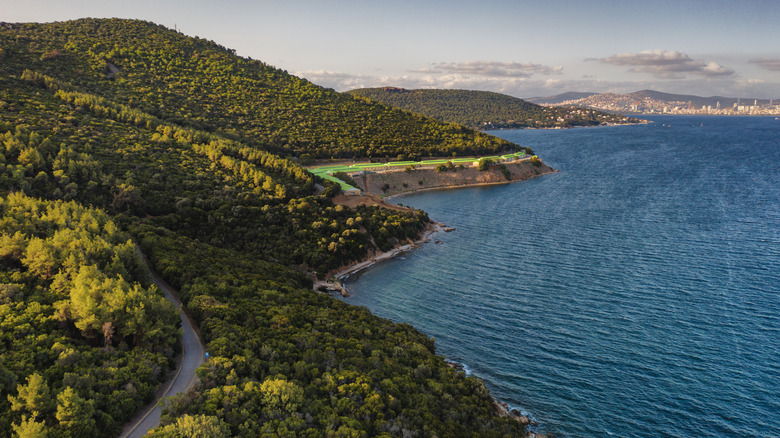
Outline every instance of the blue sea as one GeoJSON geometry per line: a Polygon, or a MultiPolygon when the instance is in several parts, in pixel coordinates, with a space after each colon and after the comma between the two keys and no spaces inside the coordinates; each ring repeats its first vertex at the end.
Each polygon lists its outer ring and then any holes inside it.
{"type": "Polygon", "coordinates": [[[457,228],[451,233],[437,233],[430,244],[353,276],[346,283],[353,295],[344,301],[365,306],[379,316],[410,323],[436,340],[437,353],[464,364],[473,375],[484,380],[494,396],[534,418],[537,431],[564,437],[780,437],[780,121],[770,117],[735,117],[657,116],[647,125],[556,130],[497,131],[492,134],[531,148],[559,173],[508,185],[425,192],[393,199],[398,203],[425,210],[435,220],[457,228]]]}

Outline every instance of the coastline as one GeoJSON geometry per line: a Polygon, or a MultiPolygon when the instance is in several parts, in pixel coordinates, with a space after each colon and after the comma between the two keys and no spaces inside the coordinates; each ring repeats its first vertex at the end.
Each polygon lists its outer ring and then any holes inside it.
{"type": "MultiPolygon", "coordinates": [[[[348,196],[340,195],[333,199],[335,203],[353,208],[356,204],[375,205],[382,208],[405,209],[409,208],[386,203],[387,201],[398,196],[432,190],[443,190],[508,184],[531,179],[559,171],[543,163],[538,167],[532,166],[527,158],[511,164],[511,177],[508,181],[501,172],[495,168],[488,171],[480,171],[476,174],[488,178],[480,180],[472,178],[448,181],[444,184],[413,188],[399,186],[397,191],[385,196],[373,194],[366,189],[368,185],[364,175],[363,183],[366,194],[362,195],[348,196]]],[[[326,273],[323,279],[318,279],[315,275],[312,287],[314,291],[326,293],[336,292],[345,297],[349,297],[349,291],[343,284],[343,280],[354,274],[379,262],[390,259],[416,248],[421,244],[429,242],[432,235],[437,232],[442,231],[449,232],[455,229],[433,220],[423,231],[417,240],[400,243],[388,251],[369,253],[364,259],[350,263],[326,273]]],[[[416,179],[421,174],[440,176],[448,176],[457,175],[457,172],[441,172],[445,175],[429,169],[416,169],[410,172],[393,172],[372,174],[381,176],[386,175],[406,177],[416,179]]]]}
{"type": "MultiPolygon", "coordinates": [[[[439,232],[450,232],[456,229],[432,220],[426,227],[417,240],[403,244],[399,243],[389,251],[372,253],[362,260],[338,268],[326,274],[323,280],[314,279],[313,286],[314,291],[327,294],[338,293],[343,297],[350,297],[349,291],[342,282],[354,274],[377,264],[418,248],[422,244],[430,242],[433,235],[439,232]]],[[[526,174],[510,180],[471,183],[441,186],[417,188],[382,197],[369,194],[360,196],[364,199],[353,196],[342,197],[340,201],[347,205],[354,204],[355,201],[377,205],[383,208],[399,208],[406,209],[410,207],[402,207],[387,203],[387,201],[398,196],[425,191],[487,186],[512,183],[531,179],[559,171],[543,164],[544,171],[530,175],[526,174]],[[354,202],[346,202],[350,197],[354,202]]],[[[496,415],[518,421],[526,430],[526,438],[549,438],[544,434],[527,429],[536,425],[535,421],[515,408],[511,408],[506,402],[500,401],[490,394],[496,415]]],[[[444,357],[445,362],[451,367],[462,371],[464,366],[444,357]]]]}
{"type": "MultiPolygon", "coordinates": [[[[399,197],[421,192],[467,188],[490,186],[499,185],[505,185],[524,181],[537,178],[552,173],[560,172],[559,170],[551,168],[551,172],[542,173],[524,178],[520,179],[515,179],[507,181],[501,181],[477,183],[472,183],[460,185],[441,186],[418,188],[389,195],[381,198],[386,201],[399,197]]],[[[534,128],[538,130],[543,128],[534,128]]]]}
{"type": "MultiPolygon", "coordinates": [[[[587,125],[565,126],[543,127],[526,127],[504,128],[496,128],[484,129],[472,128],[480,132],[515,130],[554,130],[577,129],[583,128],[586,129],[590,128],[611,127],[629,126],[645,124],[653,122],[643,119],[638,119],[638,122],[624,123],[604,123],[597,125],[587,125]]],[[[636,115],[654,115],[652,114],[637,114],[636,115]]]]}
{"type": "Polygon", "coordinates": [[[383,252],[377,252],[370,254],[364,259],[336,269],[336,272],[330,272],[326,275],[324,280],[318,280],[313,282],[313,290],[326,293],[331,292],[338,292],[344,297],[350,296],[347,288],[343,285],[343,281],[351,275],[382,261],[388,260],[409,251],[416,249],[422,244],[429,242],[432,235],[441,231],[448,232],[455,230],[438,222],[432,221],[421,234],[417,240],[404,244],[399,244],[390,250],[383,252]]]}
{"type": "MultiPolygon", "coordinates": [[[[448,227],[439,222],[431,221],[417,240],[403,245],[399,245],[388,251],[375,253],[363,260],[337,269],[335,273],[329,273],[324,280],[315,281],[313,285],[313,291],[327,294],[338,293],[345,298],[350,296],[348,289],[343,285],[343,281],[353,274],[369,268],[380,262],[388,260],[417,248],[422,244],[430,242],[433,235],[439,232],[449,232],[454,231],[455,227],[448,227]]],[[[532,418],[511,407],[505,402],[500,401],[490,394],[495,412],[499,417],[509,418],[522,424],[526,431],[526,438],[548,438],[547,435],[529,430],[528,428],[537,424],[532,418]]],[[[465,372],[465,365],[451,360],[442,356],[446,364],[454,369],[465,372]]],[[[494,185],[492,184],[478,184],[482,185],[494,185]]],[[[434,188],[424,190],[434,190],[434,188]]]]}

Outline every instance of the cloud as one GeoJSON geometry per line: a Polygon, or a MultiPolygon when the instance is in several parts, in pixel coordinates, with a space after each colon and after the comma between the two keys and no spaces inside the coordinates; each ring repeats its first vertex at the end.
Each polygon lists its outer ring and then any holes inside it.
{"type": "Polygon", "coordinates": [[[644,89],[651,89],[671,93],[705,96],[718,95],[731,96],[780,97],[780,81],[741,78],[729,69],[718,64],[695,61],[682,52],[660,52],[628,55],[621,55],[620,65],[628,65],[632,68],[663,66],[670,66],[663,73],[631,80],[607,80],[591,75],[572,77],[555,74],[556,69],[533,64],[490,62],[446,63],[431,64],[429,68],[384,75],[380,72],[359,74],[322,70],[312,70],[293,73],[316,84],[342,92],[358,88],[392,86],[410,89],[458,89],[491,91],[519,97],[549,96],[569,91],[578,91],[628,93],[644,89]],[[514,75],[506,72],[514,65],[514,75]],[[552,72],[549,76],[542,72],[552,72]]]}
{"type": "Polygon", "coordinates": [[[514,62],[484,61],[469,61],[458,63],[440,63],[434,64],[429,68],[425,68],[412,71],[413,73],[436,74],[455,74],[475,76],[506,78],[528,78],[535,74],[542,74],[546,75],[559,74],[563,71],[563,66],[549,66],[538,64],[514,62]]]}
{"type": "Polygon", "coordinates": [[[431,70],[424,73],[418,72],[395,76],[381,75],[373,76],[321,70],[309,70],[293,74],[307,79],[313,83],[340,91],[347,91],[352,89],[387,86],[395,86],[410,89],[460,89],[490,91],[502,93],[518,97],[545,96],[573,90],[602,91],[634,91],[641,88],[634,88],[628,84],[607,83],[596,80],[574,81],[562,80],[556,77],[552,77],[536,79],[525,77],[512,77],[469,75],[458,73],[447,73],[431,70]]]}
{"type": "Polygon", "coordinates": [[[333,88],[339,91],[343,91],[356,88],[365,88],[367,83],[374,83],[377,78],[358,74],[351,74],[343,72],[336,72],[324,70],[310,70],[306,71],[301,71],[292,73],[296,76],[305,78],[311,82],[324,87],[333,88]]]}
{"type": "Polygon", "coordinates": [[[628,71],[640,73],[649,73],[658,78],[667,79],[680,79],[685,78],[687,73],[690,73],[710,78],[731,76],[735,74],[734,70],[714,62],[705,62],[692,59],[686,53],[677,51],[649,50],[636,53],[622,53],[598,60],[607,64],[633,66],[628,71]]]}
{"type": "Polygon", "coordinates": [[[748,61],[758,65],[761,67],[771,71],[780,71],[780,58],[755,58],[748,61]]]}
{"type": "Polygon", "coordinates": [[[563,71],[563,66],[549,66],[531,63],[488,61],[470,61],[458,63],[436,63],[424,68],[409,71],[405,75],[395,76],[371,76],[321,70],[314,70],[295,72],[294,74],[305,78],[316,84],[342,91],[359,88],[386,86],[400,86],[408,88],[448,88],[486,90],[501,92],[517,89],[535,75],[559,75],[563,71]]]}

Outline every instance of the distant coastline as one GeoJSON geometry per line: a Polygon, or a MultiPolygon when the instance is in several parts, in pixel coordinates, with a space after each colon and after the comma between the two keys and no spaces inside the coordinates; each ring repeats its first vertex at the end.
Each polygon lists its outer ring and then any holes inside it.
{"type": "Polygon", "coordinates": [[[704,97],[692,95],[672,94],[651,90],[644,90],[626,94],[606,93],[565,93],[560,95],[541,98],[532,98],[528,101],[547,107],[580,107],[615,113],[638,116],[647,115],[708,115],[741,116],[753,115],[762,116],[775,116],[780,115],[780,106],[772,99],[766,99],[716,96],[704,97]]]}
{"type": "MultiPolygon", "coordinates": [[[[620,123],[605,123],[597,125],[581,126],[566,126],[544,127],[503,127],[485,128],[477,129],[482,132],[495,131],[520,130],[555,130],[578,129],[584,129],[608,127],[618,127],[638,125],[653,123],[651,120],[637,119],[638,121],[634,122],[620,123]]],[[[633,116],[650,115],[660,115],[656,114],[629,113],[625,113],[633,116]]]]}

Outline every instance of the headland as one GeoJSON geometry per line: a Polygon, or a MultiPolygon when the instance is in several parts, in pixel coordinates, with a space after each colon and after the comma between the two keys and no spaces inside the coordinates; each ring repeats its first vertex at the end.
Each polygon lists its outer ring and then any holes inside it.
{"type": "MultiPolygon", "coordinates": [[[[351,189],[334,198],[334,203],[352,208],[358,205],[369,205],[398,210],[407,210],[411,208],[387,203],[390,198],[404,194],[428,190],[435,190],[504,184],[530,179],[557,171],[533,156],[479,166],[477,158],[467,165],[461,164],[455,165],[450,161],[441,162],[437,159],[436,164],[421,164],[403,167],[397,166],[375,171],[358,170],[348,175],[360,190],[351,189]]],[[[375,264],[414,249],[423,243],[429,242],[432,234],[440,231],[449,232],[455,229],[432,220],[421,234],[418,239],[399,242],[389,251],[375,251],[368,254],[364,259],[350,263],[328,272],[323,279],[314,278],[313,289],[323,292],[336,292],[349,297],[349,292],[343,285],[343,280],[349,276],[375,264]]]]}

